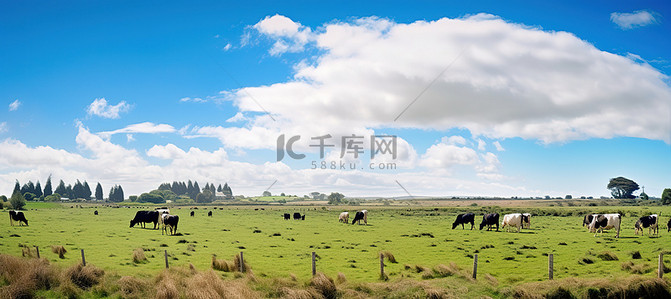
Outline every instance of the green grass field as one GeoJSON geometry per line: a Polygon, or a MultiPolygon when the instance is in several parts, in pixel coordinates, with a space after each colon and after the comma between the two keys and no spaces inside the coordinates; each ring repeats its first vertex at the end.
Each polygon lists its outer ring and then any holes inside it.
{"type": "Polygon", "coordinates": [[[257,277],[288,277],[291,273],[305,280],[311,276],[311,251],[317,252],[317,270],[335,278],[340,271],[351,281],[377,281],[379,276],[379,251],[390,251],[399,263],[385,262],[388,278],[409,277],[422,278],[415,270],[416,265],[430,267],[453,262],[466,271],[471,271],[474,253],[479,255],[478,276],[490,274],[502,285],[547,280],[547,254],[554,253],[555,279],[570,277],[623,277],[631,274],[620,265],[631,260],[645,276],[655,277],[658,254],[663,251],[671,252],[671,233],[666,232],[667,216],[661,218],[660,237],[634,236],[633,225],[639,215],[654,213],[671,215],[671,207],[556,207],[532,208],[536,212],[569,216],[533,216],[530,230],[519,233],[478,230],[482,211],[493,211],[503,214],[514,210],[524,212],[523,208],[509,209],[490,207],[437,208],[363,207],[369,211],[368,226],[338,223],[338,213],[347,210],[352,214],[358,207],[262,207],[227,207],[215,210],[213,218],[205,215],[213,208],[194,210],[197,216],[189,218],[189,208],[171,208],[172,213],[180,216],[178,231],[182,236],[167,236],[149,226],[129,228],[129,221],[139,209],[96,207],[101,215],[93,216],[94,208],[70,208],[70,204],[29,203],[25,212],[30,223],[29,227],[10,226],[7,215],[0,226],[0,252],[21,257],[22,246],[39,246],[41,255],[56,265],[70,266],[80,261],[80,249],[84,249],[87,263],[124,275],[151,277],[164,268],[163,251],[168,250],[170,266],[193,264],[198,269],[209,269],[212,255],[229,260],[241,251],[257,277]],[[615,239],[612,230],[596,237],[581,226],[582,220],[579,214],[587,212],[625,212],[620,239],[615,239]],[[466,210],[476,212],[475,230],[450,229],[457,213],[466,210]],[[144,248],[148,263],[133,264],[131,257],[135,248],[144,248]],[[68,251],[63,260],[50,251],[50,245],[63,245],[68,251]],[[284,212],[306,214],[306,220],[282,220],[284,212]],[[600,255],[607,252],[614,254],[618,260],[604,260],[600,255]],[[640,252],[640,258],[633,259],[632,252],[640,252]]]}

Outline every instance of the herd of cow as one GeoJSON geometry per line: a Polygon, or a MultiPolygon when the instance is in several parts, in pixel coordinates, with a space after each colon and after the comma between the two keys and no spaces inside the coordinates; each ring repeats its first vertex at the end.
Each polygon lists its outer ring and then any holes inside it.
{"type": "MultiPolygon", "coordinates": [[[[179,216],[170,214],[169,208],[164,207],[151,211],[144,210],[136,212],[135,216],[130,222],[131,229],[138,223],[144,228],[146,223],[153,223],[155,230],[159,225],[164,233],[176,234],[179,216]]],[[[589,214],[584,216],[583,223],[583,227],[587,226],[590,232],[595,233],[595,236],[604,230],[612,229],[616,229],[616,237],[620,238],[619,235],[622,215],[618,214],[589,214]]],[[[505,214],[501,223],[501,229],[508,230],[516,228],[518,233],[523,228],[528,229],[530,226],[531,214],[527,213],[515,213],[511,214],[505,214]]],[[[648,227],[648,234],[652,233],[654,235],[658,234],[659,222],[657,213],[642,217],[634,224],[635,234],[639,233],[643,234],[643,229],[648,227]]],[[[488,214],[484,214],[479,227],[481,231],[486,226],[488,231],[492,230],[492,226],[496,226],[496,231],[499,231],[499,221],[500,217],[498,213],[492,213],[488,214]]],[[[471,224],[471,231],[474,227],[475,221],[475,213],[466,213],[464,214],[459,214],[452,225],[453,230],[460,224],[464,230],[466,224],[471,224]]],[[[22,211],[9,211],[10,219],[10,225],[14,227],[14,222],[18,222],[20,227],[24,223],[28,227],[28,221],[22,211]]],[[[356,211],[352,224],[363,222],[367,226],[368,210],[356,211]]],[[[349,212],[342,212],[339,216],[338,222],[349,223],[349,212]]],[[[298,213],[293,213],[293,219],[298,220],[305,220],[305,215],[298,213]]],[[[290,213],[284,213],[283,218],[286,220],[292,219],[290,213]]],[[[671,231],[671,218],[667,225],[667,231],[671,231]]],[[[194,211],[190,211],[190,216],[194,217],[194,211]]],[[[208,211],[208,216],[212,217],[212,211],[208,211]]],[[[94,214],[98,215],[97,209],[94,214]]]]}

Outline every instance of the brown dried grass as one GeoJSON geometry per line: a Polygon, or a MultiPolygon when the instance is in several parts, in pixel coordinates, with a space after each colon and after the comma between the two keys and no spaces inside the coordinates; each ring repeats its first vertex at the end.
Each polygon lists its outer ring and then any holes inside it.
{"type": "Polygon", "coordinates": [[[5,281],[9,284],[0,288],[0,298],[32,298],[36,290],[49,290],[59,285],[58,277],[53,268],[46,259],[22,259],[8,255],[0,254],[0,281],[5,281]]]}
{"type": "Polygon", "coordinates": [[[119,287],[119,291],[120,295],[124,298],[148,298],[148,289],[149,284],[145,281],[131,276],[123,276],[116,282],[119,287]]]}
{"type": "Polygon", "coordinates": [[[140,263],[144,263],[148,262],[148,261],[144,253],[144,250],[141,248],[137,248],[133,251],[132,258],[133,263],[137,264],[140,263]]]}
{"type": "Polygon", "coordinates": [[[323,297],[328,299],[332,299],[337,297],[337,289],[335,284],[333,280],[323,273],[319,272],[314,276],[313,276],[309,284],[311,286],[315,288],[319,293],[323,295],[323,297]]]}
{"type": "Polygon", "coordinates": [[[77,264],[70,267],[60,274],[63,280],[68,280],[78,287],[85,290],[99,283],[104,275],[104,270],[98,268],[90,264],[86,266],[82,266],[82,264],[77,264]]]}
{"type": "Polygon", "coordinates": [[[232,272],[236,271],[237,268],[235,266],[233,262],[224,260],[222,259],[217,259],[215,254],[212,257],[212,261],[211,265],[212,269],[227,272],[232,272]]]}
{"type": "Polygon", "coordinates": [[[68,252],[67,251],[62,245],[51,245],[51,251],[56,254],[58,254],[59,258],[64,259],[64,254],[68,252]]]}

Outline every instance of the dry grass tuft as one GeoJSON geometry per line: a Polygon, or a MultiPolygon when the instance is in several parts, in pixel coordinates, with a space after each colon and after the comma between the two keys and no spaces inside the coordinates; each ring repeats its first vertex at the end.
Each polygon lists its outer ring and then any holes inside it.
{"type": "Polygon", "coordinates": [[[288,287],[285,287],[281,288],[280,293],[282,294],[282,298],[293,299],[306,299],[319,298],[322,296],[318,293],[317,293],[315,289],[306,290],[302,289],[293,289],[288,287]]]}
{"type": "Polygon", "coordinates": [[[258,294],[251,290],[247,281],[243,280],[232,281],[226,282],[219,277],[214,271],[210,270],[205,272],[200,272],[187,279],[185,283],[186,297],[189,298],[261,298],[258,294]]]}
{"type": "Polygon", "coordinates": [[[212,257],[212,269],[227,272],[233,272],[237,270],[233,262],[228,261],[221,259],[217,259],[215,254],[212,257]]]}
{"type": "Polygon", "coordinates": [[[428,299],[436,299],[451,298],[444,290],[436,289],[425,289],[426,297],[428,299]]]}
{"type": "Polygon", "coordinates": [[[628,262],[623,262],[621,265],[622,270],[629,272],[633,274],[645,274],[651,272],[652,272],[654,267],[647,263],[635,264],[631,261],[626,261],[628,262]]]}
{"type": "Polygon", "coordinates": [[[290,277],[291,281],[292,281],[296,282],[297,280],[297,278],[295,274],[291,273],[290,272],[290,277]]]}
{"type": "Polygon", "coordinates": [[[178,290],[177,285],[175,281],[169,271],[170,270],[165,270],[157,276],[155,282],[156,288],[156,292],[155,299],[175,299],[180,297],[180,294],[178,290]]]}
{"type": "Polygon", "coordinates": [[[148,261],[144,253],[144,251],[142,248],[138,248],[133,251],[132,258],[133,263],[137,264],[140,263],[144,263],[148,262],[148,261]]]}
{"type": "Polygon", "coordinates": [[[0,286],[0,298],[32,298],[36,290],[50,290],[58,285],[58,279],[53,267],[49,263],[46,259],[32,259],[28,260],[2,254],[0,254],[0,286]]]}
{"type": "Polygon", "coordinates": [[[387,251],[382,251],[381,253],[389,262],[394,263],[398,263],[394,256],[391,252],[387,251]]]}
{"type": "Polygon", "coordinates": [[[487,281],[493,286],[498,286],[499,283],[497,279],[493,276],[488,273],[487,272],[484,276],[487,281]]]}
{"type": "Polygon", "coordinates": [[[314,287],[323,297],[328,299],[332,299],[337,297],[337,289],[333,280],[322,273],[318,272],[315,276],[313,276],[309,284],[309,285],[314,287]]]}
{"type": "Polygon", "coordinates": [[[605,251],[597,255],[597,257],[605,261],[612,261],[619,260],[619,258],[613,253],[609,251],[605,251]]]}
{"type": "Polygon", "coordinates": [[[340,272],[337,274],[336,281],[339,284],[345,283],[347,280],[344,274],[345,273],[340,272]]]}
{"type": "Polygon", "coordinates": [[[123,298],[144,298],[148,297],[146,293],[148,286],[147,282],[141,280],[137,278],[130,276],[124,276],[119,279],[117,283],[119,287],[119,291],[123,298]]]}
{"type": "Polygon", "coordinates": [[[445,277],[457,275],[461,269],[456,265],[457,264],[453,262],[448,265],[440,264],[434,267],[433,271],[436,277],[445,277]]]}
{"type": "Polygon", "coordinates": [[[27,257],[32,258],[33,256],[33,250],[31,250],[31,248],[27,246],[23,246],[22,249],[22,255],[23,257],[27,257]]]}
{"type": "MultiPolygon", "coordinates": [[[[234,271],[239,271],[240,269],[241,260],[240,259],[240,255],[235,255],[234,258],[233,262],[235,269],[234,267],[234,271]]],[[[247,262],[245,260],[244,265],[244,271],[242,272],[250,272],[251,274],[251,268],[247,262]]]]}
{"type": "Polygon", "coordinates": [[[92,265],[82,266],[82,264],[77,264],[72,266],[62,273],[62,279],[71,281],[75,285],[80,288],[85,290],[99,283],[104,275],[104,271],[92,265]]]}
{"type": "Polygon", "coordinates": [[[51,245],[51,251],[56,254],[58,254],[59,258],[64,259],[64,254],[68,252],[67,251],[62,245],[51,245]]]}

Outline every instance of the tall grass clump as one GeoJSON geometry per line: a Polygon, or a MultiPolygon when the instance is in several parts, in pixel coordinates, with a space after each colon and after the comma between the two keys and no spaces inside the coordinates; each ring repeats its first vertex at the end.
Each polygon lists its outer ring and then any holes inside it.
{"type": "Polygon", "coordinates": [[[77,264],[70,267],[61,274],[63,279],[71,282],[75,285],[81,289],[86,290],[99,283],[104,275],[104,270],[98,268],[92,265],[82,266],[82,264],[77,264]]]}
{"type": "Polygon", "coordinates": [[[147,292],[148,288],[147,282],[131,276],[124,276],[119,279],[117,283],[119,287],[119,291],[120,295],[124,298],[147,298],[148,296],[147,292]]]}
{"type": "Polygon", "coordinates": [[[619,260],[617,256],[613,253],[609,251],[605,251],[597,255],[597,257],[605,261],[614,261],[619,260]]]}
{"type": "Polygon", "coordinates": [[[335,299],[337,296],[337,289],[333,280],[324,274],[325,273],[318,272],[310,281],[309,285],[315,288],[324,298],[331,299],[335,299]]]}
{"type": "Polygon", "coordinates": [[[58,254],[59,258],[64,259],[64,254],[68,252],[67,251],[62,245],[51,245],[51,251],[56,254],[58,254]]]}
{"type": "Polygon", "coordinates": [[[398,263],[394,256],[391,252],[387,251],[382,251],[381,253],[385,259],[386,258],[390,263],[398,263]]]}
{"type": "Polygon", "coordinates": [[[217,260],[216,255],[212,255],[212,261],[211,265],[212,269],[227,272],[234,272],[238,269],[233,262],[227,261],[222,259],[218,259],[217,260]]]}
{"type": "Polygon", "coordinates": [[[49,290],[55,287],[59,284],[57,274],[46,259],[22,259],[8,255],[0,254],[0,298],[33,298],[36,291],[41,290],[49,290]]]}
{"type": "Polygon", "coordinates": [[[141,263],[145,263],[148,262],[148,261],[144,253],[144,251],[142,248],[138,248],[133,251],[132,258],[133,263],[137,264],[141,263]]]}

